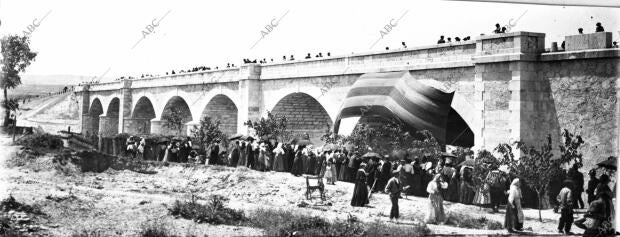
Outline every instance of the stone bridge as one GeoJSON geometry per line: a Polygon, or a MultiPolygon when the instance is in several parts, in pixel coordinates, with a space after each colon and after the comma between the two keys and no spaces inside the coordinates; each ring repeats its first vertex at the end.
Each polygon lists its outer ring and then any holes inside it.
{"type": "MultiPolygon", "coordinates": [[[[545,33],[515,32],[499,35],[482,36],[473,41],[329,57],[267,64],[246,64],[240,67],[96,84],[82,87],[77,93],[82,97],[82,132],[107,136],[123,132],[133,134],[147,134],[151,133],[183,135],[205,115],[220,120],[226,133],[231,134],[249,132],[242,122],[260,118],[270,111],[277,115],[286,116],[294,133],[308,132],[314,140],[333,124],[349,88],[362,74],[372,72],[407,71],[419,81],[442,90],[455,93],[452,106],[467,122],[475,136],[475,148],[493,149],[498,143],[519,140],[534,143],[541,141],[550,133],[557,142],[562,128],[577,132],[586,138],[589,155],[611,155],[616,154],[619,122],[617,84],[620,68],[620,50],[609,46],[588,47],[594,44],[570,36],[566,36],[569,51],[545,50],[545,33]],[[172,131],[163,125],[162,118],[171,113],[174,108],[183,115],[186,128],[179,132],[172,131]]],[[[595,40],[611,40],[611,33],[596,33],[589,37],[595,40]]]]}

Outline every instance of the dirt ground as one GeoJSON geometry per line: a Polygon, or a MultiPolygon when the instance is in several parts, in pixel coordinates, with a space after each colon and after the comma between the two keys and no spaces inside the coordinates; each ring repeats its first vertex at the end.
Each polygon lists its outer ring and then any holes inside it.
{"type": "MultiPolygon", "coordinates": [[[[350,214],[363,221],[389,220],[390,199],[384,194],[373,194],[368,207],[351,207],[349,204],[353,189],[353,184],[342,182],[327,186],[327,201],[321,203],[316,192],[312,200],[305,200],[305,179],[288,173],[260,172],[247,169],[215,166],[172,164],[167,167],[154,167],[155,174],[144,174],[126,170],[120,171],[109,169],[102,173],[70,171],[68,176],[53,169],[50,156],[40,157],[37,162],[20,168],[7,168],[5,161],[20,148],[11,145],[7,136],[0,136],[1,151],[0,162],[0,198],[4,199],[11,193],[18,201],[30,204],[39,204],[48,216],[37,221],[44,227],[40,234],[52,236],[68,236],[83,230],[98,230],[105,236],[134,236],[144,223],[157,221],[169,224],[177,234],[203,236],[251,236],[262,235],[262,230],[248,227],[201,224],[196,224],[190,220],[176,219],[169,214],[166,207],[176,200],[189,200],[192,196],[203,201],[210,195],[217,194],[230,198],[229,207],[241,209],[247,213],[257,208],[280,208],[330,218],[346,218],[350,214]],[[302,201],[311,204],[306,207],[298,207],[302,201]]],[[[542,210],[543,222],[538,222],[538,210],[526,209],[524,214],[526,218],[524,227],[532,234],[556,234],[559,215],[549,210],[542,210]]],[[[424,198],[410,197],[400,200],[401,226],[421,221],[427,209],[428,201],[424,198]]],[[[476,217],[481,216],[503,223],[504,213],[493,214],[479,207],[445,202],[445,212],[457,212],[476,217]]],[[[506,230],[483,230],[459,228],[443,225],[428,225],[434,234],[507,234],[506,230]]],[[[581,232],[575,226],[573,232],[581,232]]]]}

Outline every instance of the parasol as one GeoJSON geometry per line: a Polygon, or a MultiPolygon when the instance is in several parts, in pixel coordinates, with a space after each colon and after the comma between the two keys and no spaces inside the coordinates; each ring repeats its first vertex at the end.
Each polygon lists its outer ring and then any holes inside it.
{"type": "Polygon", "coordinates": [[[159,139],[158,142],[159,143],[171,142],[169,141],[171,140],[167,137],[163,137],[159,139]]]}
{"type": "Polygon", "coordinates": [[[375,158],[379,159],[383,158],[377,153],[373,152],[369,152],[365,154],[361,157],[364,158],[375,158]]]}
{"type": "Polygon", "coordinates": [[[467,160],[466,160],[458,164],[457,166],[461,167],[463,166],[467,166],[474,167],[475,165],[475,160],[473,159],[469,159],[467,160]]]}
{"type": "Polygon", "coordinates": [[[616,170],[617,168],[617,161],[616,157],[612,156],[611,156],[607,158],[608,159],[597,164],[597,166],[613,170],[616,170]]]}
{"type": "Polygon", "coordinates": [[[237,134],[229,138],[229,140],[236,140],[243,139],[245,135],[241,134],[237,134]]]}
{"type": "Polygon", "coordinates": [[[456,156],[450,153],[446,152],[442,152],[441,154],[442,158],[445,157],[453,158],[457,158],[456,156]]]}
{"type": "Polygon", "coordinates": [[[296,144],[299,145],[310,145],[313,143],[309,140],[303,139],[302,140],[298,140],[296,144]]]}
{"type": "Polygon", "coordinates": [[[340,148],[338,145],[334,144],[325,144],[327,145],[323,146],[323,150],[326,151],[332,151],[336,150],[340,148]]]}

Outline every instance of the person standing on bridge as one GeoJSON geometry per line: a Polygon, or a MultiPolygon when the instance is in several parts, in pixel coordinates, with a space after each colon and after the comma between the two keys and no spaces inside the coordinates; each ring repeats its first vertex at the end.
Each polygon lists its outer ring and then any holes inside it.
{"type": "Polygon", "coordinates": [[[595,32],[603,32],[605,31],[600,22],[597,22],[596,24],[596,28],[595,32]]]}
{"type": "Polygon", "coordinates": [[[440,38],[437,43],[437,44],[441,44],[445,43],[445,40],[443,35],[441,36],[440,37],[440,38]]]}

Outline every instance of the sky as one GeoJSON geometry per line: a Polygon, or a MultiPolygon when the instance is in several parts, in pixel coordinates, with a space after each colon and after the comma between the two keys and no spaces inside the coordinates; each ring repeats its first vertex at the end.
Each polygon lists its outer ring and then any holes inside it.
{"type": "Polygon", "coordinates": [[[478,36],[482,33],[490,34],[496,23],[505,25],[510,21],[515,25],[510,31],[526,31],[546,33],[547,48],[553,42],[561,43],[565,35],[575,34],[580,26],[587,33],[593,32],[596,22],[601,22],[607,31],[613,32],[614,41],[619,38],[620,22],[620,8],[544,6],[534,5],[428,0],[337,1],[329,0],[301,1],[192,1],[188,0],[172,1],[71,1],[0,0],[0,35],[23,34],[31,30],[31,48],[39,54],[25,75],[79,75],[112,78],[123,76],[138,76],[143,73],[162,74],[173,69],[177,71],[197,66],[222,67],[228,62],[240,65],[243,58],[280,60],[282,56],[294,54],[296,58],[303,58],[307,53],[341,55],[381,50],[387,47],[398,48],[404,40],[409,47],[433,45],[441,34],[450,37],[478,36]],[[394,26],[387,32],[384,27],[391,22],[394,26]]]}

